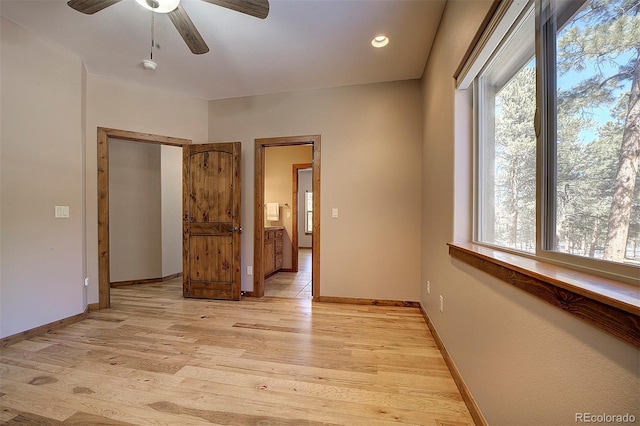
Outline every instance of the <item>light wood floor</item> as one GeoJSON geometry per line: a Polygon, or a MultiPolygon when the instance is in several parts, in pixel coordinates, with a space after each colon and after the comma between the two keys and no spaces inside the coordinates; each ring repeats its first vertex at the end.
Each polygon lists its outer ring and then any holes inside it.
{"type": "Polygon", "coordinates": [[[312,300],[312,250],[303,248],[298,250],[298,272],[278,272],[265,280],[265,296],[274,297],[294,298],[312,300]]]}
{"type": "Polygon", "coordinates": [[[306,425],[329,424],[354,425],[411,424],[432,425],[470,425],[472,420],[418,309],[317,303],[308,300],[266,298],[229,302],[182,299],[180,280],[111,289],[113,308],[90,313],[88,320],[0,349],[0,423],[39,425],[153,424],[174,425],[209,424],[236,425],[306,425]]]}

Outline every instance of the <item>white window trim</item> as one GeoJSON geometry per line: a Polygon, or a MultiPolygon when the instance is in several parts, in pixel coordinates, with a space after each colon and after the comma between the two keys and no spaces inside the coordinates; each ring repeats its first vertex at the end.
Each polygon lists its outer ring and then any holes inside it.
{"type": "Polygon", "coordinates": [[[462,67],[460,72],[456,78],[456,88],[463,90],[469,89],[480,72],[488,61],[490,57],[514,24],[529,4],[531,0],[503,0],[498,7],[488,24],[485,30],[462,67]]]}
{"type": "MultiPolygon", "coordinates": [[[[535,125],[538,142],[537,193],[536,200],[537,204],[536,241],[537,249],[535,254],[520,251],[479,241],[477,232],[478,216],[478,181],[480,173],[478,165],[480,160],[477,139],[480,131],[476,113],[478,106],[478,100],[474,90],[473,119],[474,143],[473,174],[474,178],[472,239],[473,243],[508,253],[539,260],[622,282],[640,286],[639,267],[598,259],[594,259],[548,250],[549,237],[542,234],[551,231],[546,220],[553,211],[546,204],[550,191],[555,192],[555,188],[547,180],[548,173],[540,164],[548,165],[549,161],[542,161],[552,155],[543,144],[550,132],[549,126],[550,118],[543,116],[538,109],[551,98],[555,99],[555,90],[551,97],[541,92],[541,87],[548,87],[547,83],[540,80],[545,77],[538,71],[537,76],[537,106],[535,125]]],[[[472,89],[477,77],[514,24],[528,9],[533,0],[502,0],[482,35],[466,60],[456,78],[456,87],[460,90],[472,89]]],[[[536,35],[536,63],[539,71],[542,67],[552,67],[554,64],[545,64],[541,52],[543,43],[549,43],[536,35]]],[[[535,6],[537,28],[541,27],[540,7],[535,6]]],[[[544,109],[550,111],[549,107],[544,109]]]]}

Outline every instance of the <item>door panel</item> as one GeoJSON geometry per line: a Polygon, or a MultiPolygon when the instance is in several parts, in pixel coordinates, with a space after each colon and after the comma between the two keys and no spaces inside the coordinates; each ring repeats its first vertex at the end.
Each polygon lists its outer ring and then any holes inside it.
{"type": "Polygon", "coordinates": [[[241,147],[240,142],[214,144],[188,145],[183,148],[184,159],[183,172],[183,215],[184,252],[183,297],[240,300],[240,153],[241,147]]]}
{"type": "Polygon", "coordinates": [[[190,266],[189,270],[192,281],[219,282],[233,282],[232,258],[232,238],[226,236],[204,235],[192,235],[190,239],[190,266]]]}

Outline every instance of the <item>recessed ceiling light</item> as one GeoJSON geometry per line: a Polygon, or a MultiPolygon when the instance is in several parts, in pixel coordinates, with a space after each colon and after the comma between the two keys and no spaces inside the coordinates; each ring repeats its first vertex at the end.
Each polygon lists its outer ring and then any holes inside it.
{"type": "Polygon", "coordinates": [[[381,48],[385,46],[389,43],[389,38],[383,35],[376,35],[371,42],[372,46],[376,47],[377,48],[381,48]]]}

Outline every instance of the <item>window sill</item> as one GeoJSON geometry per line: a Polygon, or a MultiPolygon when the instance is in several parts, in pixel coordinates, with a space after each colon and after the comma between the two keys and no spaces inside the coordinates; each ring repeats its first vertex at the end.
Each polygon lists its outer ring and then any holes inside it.
{"type": "Polygon", "coordinates": [[[640,288],[633,285],[595,276],[590,274],[573,270],[541,261],[500,251],[473,243],[449,243],[449,255],[509,283],[559,308],[640,348],[640,288]]]}

